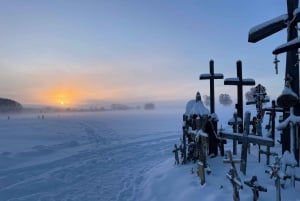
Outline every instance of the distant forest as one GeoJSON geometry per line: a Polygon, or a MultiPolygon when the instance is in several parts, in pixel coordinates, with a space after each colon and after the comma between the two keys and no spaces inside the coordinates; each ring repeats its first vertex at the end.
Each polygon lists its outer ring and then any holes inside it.
{"type": "Polygon", "coordinates": [[[4,98],[0,98],[0,113],[10,113],[21,112],[23,108],[23,106],[19,103],[13,100],[4,98]]]}

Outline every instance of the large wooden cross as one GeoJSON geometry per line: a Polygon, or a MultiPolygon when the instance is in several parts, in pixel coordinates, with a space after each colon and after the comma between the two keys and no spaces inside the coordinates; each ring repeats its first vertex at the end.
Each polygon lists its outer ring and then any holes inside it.
{"type": "MultiPolygon", "coordinates": [[[[285,79],[290,75],[294,78],[291,82],[291,89],[299,96],[299,67],[298,48],[300,47],[300,43],[297,38],[298,36],[298,30],[297,23],[300,22],[300,11],[298,7],[299,0],[287,0],[287,13],[271,20],[263,23],[254,27],[250,29],[248,39],[249,42],[255,43],[283,29],[287,28],[287,43],[275,49],[272,53],[276,55],[281,53],[286,52],[286,58],[285,79]]],[[[290,148],[289,140],[284,138],[288,138],[288,134],[289,130],[287,129],[283,131],[284,135],[283,134],[282,154],[285,150],[289,150],[290,148]]],[[[300,105],[298,102],[294,107],[296,115],[300,115],[300,105]]],[[[285,120],[288,116],[288,111],[284,113],[283,117],[285,120]]]]}
{"type": "Polygon", "coordinates": [[[214,73],[214,61],[212,60],[210,60],[209,67],[210,65],[210,70],[209,74],[201,74],[199,78],[200,80],[209,79],[210,81],[210,111],[211,113],[215,113],[215,102],[214,85],[214,80],[217,79],[222,79],[224,78],[223,74],[219,73],[214,73]]]}
{"type": "Polygon", "coordinates": [[[233,139],[237,140],[242,141],[241,160],[241,162],[240,171],[244,173],[244,175],[246,175],[247,157],[247,151],[248,145],[249,143],[253,143],[261,145],[270,146],[274,146],[274,143],[272,139],[264,138],[260,136],[251,135],[247,135],[249,134],[250,127],[249,129],[250,123],[250,116],[251,116],[250,112],[246,112],[245,115],[244,125],[245,129],[243,135],[241,135],[237,133],[221,131],[219,133],[220,137],[228,139],[233,139]]]}
{"type": "MultiPolygon", "coordinates": [[[[226,78],[224,81],[224,85],[236,85],[237,87],[237,102],[236,106],[237,112],[238,117],[240,117],[243,121],[243,86],[247,86],[246,85],[250,86],[255,85],[255,80],[251,79],[243,79],[242,72],[242,63],[241,61],[237,61],[237,78],[226,78]]],[[[243,131],[242,125],[241,127],[240,125],[238,132],[242,133],[243,131]]]]}

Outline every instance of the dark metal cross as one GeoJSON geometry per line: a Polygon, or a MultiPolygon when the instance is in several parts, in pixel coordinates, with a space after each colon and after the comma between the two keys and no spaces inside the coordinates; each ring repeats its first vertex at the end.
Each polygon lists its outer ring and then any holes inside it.
{"type": "MultiPolygon", "coordinates": [[[[255,85],[255,80],[251,79],[243,79],[242,74],[242,63],[241,61],[237,61],[237,78],[226,78],[224,81],[224,85],[236,85],[237,87],[237,102],[236,106],[237,112],[238,117],[240,117],[243,121],[243,86],[250,86],[255,85]]],[[[242,133],[243,131],[243,129],[241,125],[238,132],[242,133]]]]}
{"type": "Polygon", "coordinates": [[[244,173],[244,175],[246,175],[247,157],[247,151],[248,145],[249,143],[253,143],[261,145],[270,146],[274,146],[274,143],[272,139],[264,138],[260,136],[248,135],[249,133],[250,127],[249,129],[250,123],[250,116],[251,116],[250,112],[246,112],[245,115],[245,126],[245,130],[243,134],[244,135],[237,134],[237,133],[221,131],[219,133],[220,137],[228,139],[233,139],[237,140],[242,141],[241,160],[241,162],[240,171],[244,173]]]}
{"type": "Polygon", "coordinates": [[[214,80],[217,79],[222,79],[224,78],[223,74],[219,73],[214,73],[214,61],[212,60],[211,59],[209,63],[210,69],[210,70],[209,74],[201,74],[199,78],[200,80],[209,79],[210,81],[210,111],[211,113],[215,113],[215,102],[214,85],[214,80]]]}

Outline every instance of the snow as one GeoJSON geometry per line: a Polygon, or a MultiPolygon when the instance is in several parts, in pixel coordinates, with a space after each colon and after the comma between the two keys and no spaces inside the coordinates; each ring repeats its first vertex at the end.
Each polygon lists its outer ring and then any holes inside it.
{"type": "Polygon", "coordinates": [[[188,116],[196,114],[197,115],[208,115],[210,114],[209,110],[205,107],[202,101],[191,100],[189,101],[188,102],[186,106],[186,110],[185,115],[189,115],[188,116]]]}
{"type": "Polygon", "coordinates": [[[228,82],[239,82],[240,81],[239,78],[235,77],[237,78],[226,78],[225,81],[228,82]]]}
{"type": "Polygon", "coordinates": [[[289,123],[293,123],[295,125],[300,123],[300,116],[295,116],[293,110],[293,108],[291,108],[290,111],[290,115],[285,120],[278,124],[278,126],[276,127],[278,130],[282,130],[286,128],[287,127],[289,123]]]}
{"type": "Polygon", "coordinates": [[[274,54],[278,54],[284,51],[281,50],[286,49],[288,48],[286,47],[290,47],[292,49],[294,48],[295,49],[299,47],[300,43],[300,37],[298,37],[294,39],[275,48],[275,50],[273,50],[274,54]]]}
{"type": "Polygon", "coordinates": [[[281,15],[277,17],[272,19],[260,24],[255,26],[249,30],[249,35],[251,35],[260,30],[272,25],[272,24],[276,23],[280,23],[282,21],[287,21],[288,19],[288,15],[286,14],[282,14],[284,15],[281,15]]]}
{"type": "MultiPolygon", "coordinates": [[[[206,183],[202,186],[196,173],[197,169],[197,163],[189,163],[185,165],[174,165],[174,156],[172,152],[174,145],[179,143],[182,132],[182,110],[159,111],[145,111],[73,113],[61,113],[45,114],[45,119],[39,119],[36,114],[16,115],[11,115],[9,121],[5,115],[0,116],[0,201],[83,201],[172,201],[195,200],[209,201],[232,200],[232,186],[226,176],[230,168],[230,164],[223,164],[223,157],[207,158],[212,173],[206,175],[206,183]]],[[[247,176],[238,171],[242,182],[248,180],[255,174],[260,184],[269,190],[260,194],[260,201],[275,200],[276,190],[273,179],[265,172],[268,168],[265,164],[265,158],[262,154],[262,162],[258,164],[258,146],[251,145],[251,152],[248,156],[247,176]]],[[[300,185],[297,181],[294,189],[286,181],[286,188],[282,189],[282,201],[293,201],[300,200],[300,185]]],[[[245,185],[240,192],[241,200],[252,201],[252,190],[245,185]]],[[[280,145],[276,144],[271,150],[281,154],[280,145]]],[[[230,139],[225,146],[226,151],[232,147],[230,139]]],[[[219,112],[221,118],[233,116],[219,112]]],[[[240,145],[238,145],[238,153],[240,153],[240,145]]],[[[296,174],[300,175],[297,167],[296,174]]],[[[238,154],[235,158],[241,158],[238,154]]],[[[270,162],[274,162],[273,156],[270,162]]]]}

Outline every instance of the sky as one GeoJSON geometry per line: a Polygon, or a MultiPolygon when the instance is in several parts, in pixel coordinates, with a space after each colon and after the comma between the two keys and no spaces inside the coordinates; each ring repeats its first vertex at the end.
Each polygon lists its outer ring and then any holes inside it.
{"type": "MultiPolygon", "coordinates": [[[[96,104],[102,101],[124,103],[187,100],[193,99],[197,91],[204,95],[209,95],[209,80],[199,80],[200,74],[209,72],[209,60],[214,59],[216,73],[223,73],[225,78],[236,77],[236,61],[241,60],[243,64],[243,78],[254,78],[256,83],[264,85],[269,95],[275,98],[281,93],[284,83],[284,72],[285,54],[279,55],[279,75],[275,74],[272,51],[278,46],[286,42],[286,30],[281,31],[257,43],[248,43],[248,31],[254,26],[286,13],[286,0],[254,0],[250,1],[228,0],[153,0],[149,1],[133,0],[11,0],[0,0],[0,64],[1,68],[0,79],[0,97],[13,99],[23,104],[54,105],[64,105],[73,106],[81,104],[96,104]]],[[[216,97],[221,93],[227,93],[236,96],[236,86],[224,86],[224,80],[216,80],[215,88],[216,97]]],[[[246,86],[244,92],[250,89],[246,86]]]]}

